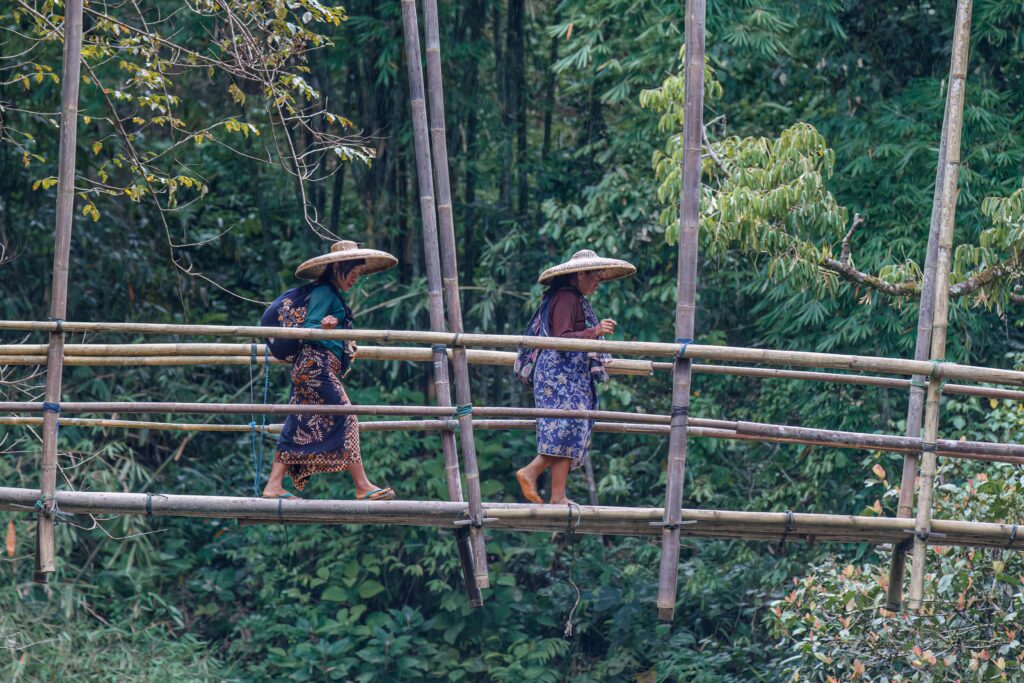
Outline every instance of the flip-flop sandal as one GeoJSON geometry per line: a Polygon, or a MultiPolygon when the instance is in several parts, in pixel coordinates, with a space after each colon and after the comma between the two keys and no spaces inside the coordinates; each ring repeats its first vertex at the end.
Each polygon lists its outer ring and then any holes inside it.
{"type": "Polygon", "coordinates": [[[389,487],[382,489],[378,488],[368,492],[368,493],[363,496],[356,496],[356,500],[366,500],[377,501],[390,500],[395,497],[395,492],[389,487]]]}
{"type": "Polygon", "coordinates": [[[292,498],[299,499],[299,497],[289,492],[285,492],[281,494],[269,496],[265,495],[261,496],[262,498],[273,499],[285,499],[292,498]]]}

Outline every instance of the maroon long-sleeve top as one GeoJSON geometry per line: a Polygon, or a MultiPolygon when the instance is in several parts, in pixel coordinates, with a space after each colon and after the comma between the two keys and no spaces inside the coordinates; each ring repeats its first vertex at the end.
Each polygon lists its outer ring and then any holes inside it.
{"type": "Polygon", "coordinates": [[[556,337],[587,339],[597,339],[598,327],[587,328],[585,317],[580,293],[574,289],[562,289],[554,294],[549,309],[549,315],[550,335],[556,337]]]}

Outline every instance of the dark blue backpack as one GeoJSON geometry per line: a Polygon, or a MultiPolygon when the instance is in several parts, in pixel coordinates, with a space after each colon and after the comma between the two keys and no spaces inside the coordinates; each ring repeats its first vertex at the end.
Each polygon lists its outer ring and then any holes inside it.
{"type": "MultiPolygon", "coordinates": [[[[260,325],[264,327],[301,327],[305,321],[308,303],[311,293],[318,283],[309,283],[288,290],[274,300],[261,317],[260,325]]],[[[297,356],[304,340],[287,338],[267,338],[267,342],[271,354],[277,359],[288,362],[293,362],[297,356]]]]}

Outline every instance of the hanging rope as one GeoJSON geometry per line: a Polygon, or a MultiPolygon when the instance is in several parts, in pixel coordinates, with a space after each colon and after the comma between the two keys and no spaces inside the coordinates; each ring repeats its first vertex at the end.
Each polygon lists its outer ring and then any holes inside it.
{"type": "MultiPolygon", "coordinates": [[[[260,485],[262,481],[262,475],[264,444],[264,437],[266,426],[266,413],[262,413],[261,418],[260,431],[257,437],[255,415],[251,415],[250,425],[250,436],[254,475],[253,486],[253,496],[260,497],[260,485]],[[260,444],[257,451],[257,439],[260,444]]],[[[256,363],[257,344],[253,343],[251,349],[249,370],[250,376],[249,390],[250,394],[250,403],[255,403],[253,392],[253,387],[255,380],[254,368],[256,363]]],[[[265,345],[264,372],[263,405],[267,405],[269,389],[269,345],[265,345]]]]}
{"type": "MultiPolygon", "coordinates": [[[[262,474],[264,444],[266,429],[266,413],[261,414],[261,429],[259,443],[259,456],[254,483],[254,495],[259,495],[258,487],[261,482],[262,474]]],[[[269,344],[265,345],[263,406],[266,406],[268,402],[269,384],[269,344]]]]}
{"type": "Polygon", "coordinates": [[[569,613],[565,626],[563,637],[568,640],[572,638],[574,631],[573,618],[581,600],[581,592],[573,577],[577,553],[576,549],[577,539],[576,531],[581,523],[581,513],[578,504],[572,502],[568,504],[568,521],[566,531],[566,541],[571,547],[571,558],[567,577],[568,581],[575,591],[576,595],[575,602],[569,613]],[[573,519],[573,511],[574,507],[576,512],[576,520],[573,519]]]}

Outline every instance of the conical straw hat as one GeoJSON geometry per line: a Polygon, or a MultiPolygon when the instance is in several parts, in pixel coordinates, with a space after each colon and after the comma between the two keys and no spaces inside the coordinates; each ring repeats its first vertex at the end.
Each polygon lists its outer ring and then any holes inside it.
{"type": "Polygon", "coordinates": [[[365,274],[380,272],[394,267],[398,262],[397,258],[387,252],[371,249],[359,248],[356,242],[344,240],[333,243],[330,252],[310,259],[301,264],[296,270],[295,274],[297,278],[316,280],[322,275],[328,264],[361,259],[365,261],[365,274]]]}
{"type": "Polygon", "coordinates": [[[577,252],[566,262],[549,268],[542,273],[538,281],[541,284],[548,284],[558,276],[592,270],[603,270],[601,281],[616,280],[634,275],[636,271],[635,266],[623,260],[600,257],[593,251],[584,249],[577,252]]]}

